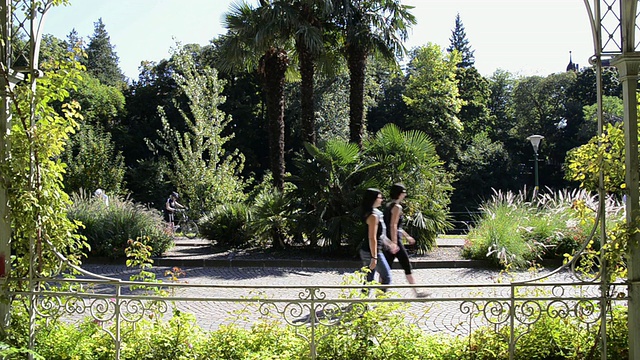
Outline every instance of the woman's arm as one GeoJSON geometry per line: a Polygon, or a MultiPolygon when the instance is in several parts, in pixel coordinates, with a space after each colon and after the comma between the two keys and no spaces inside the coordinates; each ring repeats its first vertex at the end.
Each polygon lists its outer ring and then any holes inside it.
{"type": "Polygon", "coordinates": [[[398,244],[398,226],[400,215],[402,211],[402,209],[401,205],[397,204],[396,204],[391,208],[390,230],[389,229],[390,237],[391,241],[395,244],[398,244]]]}
{"type": "Polygon", "coordinates": [[[402,230],[403,236],[407,241],[410,245],[416,244],[415,243],[415,239],[403,229],[402,230]]]}
{"type": "Polygon", "coordinates": [[[375,215],[372,214],[368,217],[366,222],[368,226],[368,234],[369,248],[371,252],[371,259],[369,267],[372,270],[376,268],[377,262],[377,258],[378,254],[377,253],[378,249],[377,244],[378,219],[375,215]]]}

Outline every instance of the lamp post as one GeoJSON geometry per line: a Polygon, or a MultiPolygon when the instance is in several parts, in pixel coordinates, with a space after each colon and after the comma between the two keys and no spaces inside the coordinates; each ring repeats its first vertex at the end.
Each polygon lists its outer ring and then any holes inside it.
{"type": "Polygon", "coordinates": [[[535,182],[534,193],[534,198],[537,193],[539,189],[538,166],[538,151],[540,143],[544,136],[538,135],[532,135],[526,138],[530,141],[534,151],[534,178],[535,182]]]}

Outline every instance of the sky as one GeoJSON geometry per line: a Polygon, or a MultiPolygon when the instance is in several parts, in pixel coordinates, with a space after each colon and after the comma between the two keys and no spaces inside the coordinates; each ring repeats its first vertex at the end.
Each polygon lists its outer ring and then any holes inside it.
{"type": "MultiPolygon", "coordinates": [[[[475,56],[475,66],[482,75],[489,76],[498,68],[523,76],[538,75],[544,76],[565,71],[571,53],[572,60],[581,67],[588,66],[588,58],[595,52],[587,13],[583,0],[402,0],[403,4],[414,6],[412,12],[417,20],[405,45],[408,49],[430,43],[439,44],[444,50],[449,46],[456,15],[459,14],[472,50],[475,56]]],[[[183,44],[194,43],[205,45],[212,39],[225,32],[222,21],[223,15],[236,0],[70,0],[71,5],[51,8],[46,16],[43,31],[64,40],[74,28],[86,42],[93,33],[95,22],[102,18],[124,74],[131,79],[137,79],[140,61],[159,61],[169,57],[170,50],[178,42],[183,44]]],[[[247,0],[249,4],[256,5],[258,0],[247,0]]]]}

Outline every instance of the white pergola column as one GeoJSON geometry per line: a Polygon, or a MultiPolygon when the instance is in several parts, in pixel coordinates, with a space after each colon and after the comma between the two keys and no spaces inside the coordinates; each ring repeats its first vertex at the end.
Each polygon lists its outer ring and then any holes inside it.
{"type": "MultiPolygon", "coordinates": [[[[622,87],[624,110],[625,163],[626,203],[626,221],[631,229],[636,228],[640,213],[640,190],[638,152],[638,123],[636,94],[638,79],[638,72],[640,68],[640,52],[631,52],[616,57],[613,63],[618,69],[622,87]]],[[[628,271],[629,293],[630,300],[628,304],[629,360],[640,360],[640,343],[636,340],[640,338],[640,233],[634,232],[629,240],[629,256],[628,271]]]]}
{"type": "MultiPolygon", "coordinates": [[[[8,194],[4,174],[0,174],[0,281],[4,282],[10,272],[10,258],[11,250],[10,241],[11,237],[10,214],[8,200],[8,194]]],[[[8,161],[10,144],[8,138],[10,131],[10,126],[11,115],[9,110],[10,100],[8,96],[8,92],[17,82],[17,78],[13,77],[8,77],[8,83],[4,75],[0,77],[0,91],[2,98],[0,102],[0,162],[8,161]]],[[[11,12],[10,10],[11,0],[5,0],[0,6],[0,30],[3,43],[0,50],[1,54],[0,62],[2,62],[5,71],[9,71],[11,62],[11,12]]],[[[10,308],[8,303],[0,302],[0,326],[4,329],[9,323],[10,308]]]]}
{"type": "MultiPolygon", "coordinates": [[[[637,228],[640,212],[639,195],[640,191],[638,153],[638,122],[636,92],[640,65],[640,54],[636,40],[640,31],[638,27],[638,0],[584,0],[591,26],[595,52],[592,61],[600,72],[603,62],[608,61],[618,69],[622,87],[624,114],[626,209],[626,223],[631,230],[637,228]]],[[[628,249],[628,279],[629,291],[628,314],[628,339],[630,360],[640,360],[640,323],[640,234],[634,232],[629,240],[628,249]]],[[[600,80],[598,78],[599,132],[602,132],[602,98],[600,80]]]]}

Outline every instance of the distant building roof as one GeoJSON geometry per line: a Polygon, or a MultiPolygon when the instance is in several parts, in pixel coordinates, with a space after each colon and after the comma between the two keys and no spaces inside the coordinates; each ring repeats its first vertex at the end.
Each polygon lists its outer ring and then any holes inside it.
{"type": "Polygon", "coordinates": [[[571,51],[569,51],[570,55],[569,63],[568,64],[566,68],[566,71],[578,71],[579,69],[579,68],[578,64],[574,64],[572,61],[572,58],[571,51]]]}

